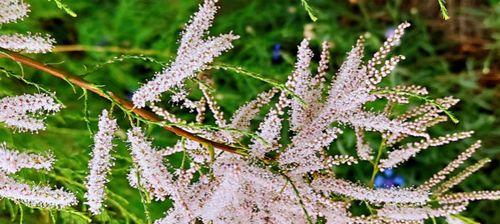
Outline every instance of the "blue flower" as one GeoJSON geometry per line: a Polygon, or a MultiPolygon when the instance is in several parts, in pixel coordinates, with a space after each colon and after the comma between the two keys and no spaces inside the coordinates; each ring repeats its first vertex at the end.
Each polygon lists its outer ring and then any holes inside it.
{"type": "Polygon", "coordinates": [[[400,187],[404,185],[405,183],[403,176],[399,175],[395,175],[393,170],[391,169],[387,169],[389,170],[385,170],[382,174],[377,174],[374,183],[375,188],[383,188],[400,187]]]}
{"type": "Polygon", "coordinates": [[[281,52],[281,44],[276,44],[273,46],[272,57],[272,62],[273,64],[277,64],[281,63],[283,58],[282,59],[281,52]]]}
{"type": "MultiPolygon", "coordinates": [[[[387,38],[389,38],[393,36],[394,35],[395,35],[396,28],[392,27],[390,27],[386,29],[384,33],[384,36],[387,38]]],[[[400,41],[398,40],[399,41],[395,42],[395,45],[398,46],[400,45],[400,41]]]]}

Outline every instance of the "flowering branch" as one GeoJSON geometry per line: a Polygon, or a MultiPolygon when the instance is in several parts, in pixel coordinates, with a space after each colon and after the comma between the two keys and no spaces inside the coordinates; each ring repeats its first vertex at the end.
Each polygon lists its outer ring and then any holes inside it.
{"type": "MultiPolygon", "coordinates": [[[[133,166],[128,176],[130,186],[139,189],[147,223],[152,223],[148,205],[152,199],[162,201],[168,198],[173,201],[164,218],[156,220],[154,224],[179,223],[329,223],[422,223],[427,219],[446,217],[462,212],[471,201],[500,199],[500,191],[448,192],[455,186],[489,162],[487,158],[467,167],[453,177],[448,177],[480,147],[479,141],[419,187],[380,188],[377,173],[382,170],[389,177],[389,169],[398,166],[430,147],[440,146],[469,137],[473,132],[462,132],[431,138],[427,128],[448,119],[457,120],[446,110],[459,101],[451,97],[433,100],[425,96],[429,92],[423,87],[411,86],[379,87],[380,82],[393,71],[404,55],[389,56],[390,51],[398,45],[405,29],[411,25],[406,22],[400,24],[371,58],[364,63],[364,38],[360,37],[331,82],[326,79],[329,68],[328,44],[324,43],[316,74],[309,70],[314,56],[307,38],[299,45],[294,69],[285,84],[281,84],[236,66],[211,65],[214,59],[233,47],[232,42],[239,37],[231,33],[210,37],[208,31],[215,17],[218,0],[205,0],[183,30],[175,59],[168,65],[143,56],[122,56],[121,59],[138,59],[160,64],[165,67],[133,94],[131,102],[95,84],[85,81],[83,76],[76,76],[34,60],[15,52],[49,52],[53,47],[51,39],[37,36],[0,36],[0,56],[52,75],[82,89],[86,100],[88,91],[95,93],[119,107],[129,117],[132,128],[128,130],[127,135],[133,166]],[[245,104],[228,121],[212,92],[215,83],[202,71],[215,68],[226,70],[270,83],[274,88],[259,95],[255,100],[245,104]],[[159,149],[133,122],[133,118],[146,123],[158,125],[182,137],[174,146],[159,149]],[[336,175],[334,166],[357,164],[359,160],[365,160],[374,165],[369,185],[354,182],[336,175]],[[356,158],[346,153],[332,154],[329,149],[333,142],[340,137],[345,126],[353,128],[356,133],[356,158]],[[196,123],[192,124],[156,104],[167,91],[171,95],[171,102],[196,113],[196,123]],[[412,97],[426,102],[396,116],[390,115],[394,104],[409,104],[412,97]],[[367,131],[381,134],[382,141],[376,153],[365,140],[367,131]],[[187,80],[196,80],[203,95],[198,101],[189,96],[190,84],[187,80]],[[180,152],[184,153],[181,166],[164,164],[165,157],[180,152]],[[363,201],[372,215],[354,215],[350,206],[363,201]],[[380,98],[386,99],[387,103],[383,112],[368,109],[365,105],[380,98]],[[256,132],[249,133],[251,124],[262,110],[269,110],[256,132]],[[203,121],[209,112],[215,120],[215,126],[205,125],[203,121]],[[278,94],[276,105],[267,107],[278,94]],[[231,153],[222,153],[215,148],[231,153]],[[140,109],[147,106],[152,110],[140,109]]],[[[0,144],[0,197],[34,207],[64,209],[77,203],[75,194],[59,189],[25,184],[8,175],[25,168],[48,169],[52,167],[53,157],[6,150],[0,144]]],[[[105,109],[99,119],[99,130],[95,135],[86,185],[52,175],[57,180],[86,190],[84,197],[91,213],[96,215],[102,212],[106,199],[125,216],[138,223],[143,223],[119,205],[126,200],[105,189],[113,162],[112,152],[114,135],[118,124],[105,109]]],[[[12,126],[20,126],[17,121],[38,121],[36,131],[44,127],[38,116],[38,110],[53,112],[61,108],[53,102],[52,93],[45,91],[49,95],[34,94],[3,98],[0,107],[0,121],[12,126]]],[[[0,0],[0,23],[12,22],[25,16],[29,10],[22,0],[0,0]]],[[[67,211],[83,217],[89,222],[94,221],[79,212],[67,211]]],[[[85,119],[88,129],[87,104],[85,100],[85,119]]],[[[102,65],[122,60],[115,57],[102,65]]],[[[0,68],[8,76],[16,76],[0,68]]]]}
{"type": "MultiPolygon", "coordinates": [[[[1,53],[0,58],[6,58],[17,62],[37,70],[45,72],[51,75],[64,80],[81,88],[87,90],[96,94],[115,103],[122,108],[135,114],[146,120],[156,123],[164,121],[151,112],[144,109],[134,107],[132,102],[118,96],[112,92],[103,90],[93,83],[88,82],[77,76],[53,67],[44,64],[15,52],[0,48],[1,53]]],[[[196,135],[181,128],[171,125],[161,125],[164,129],[182,137],[207,145],[209,145],[224,151],[241,155],[245,155],[241,149],[204,138],[196,135]]]]}

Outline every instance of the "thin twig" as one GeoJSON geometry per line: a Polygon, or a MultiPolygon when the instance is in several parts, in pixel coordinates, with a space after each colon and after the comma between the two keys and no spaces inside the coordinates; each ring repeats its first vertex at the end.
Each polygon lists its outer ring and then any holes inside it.
{"type": "Polygon", "coordinates": [[[305,216],[307,220],[308,224],[312,224],[312,220],[306,208],[299,191],[291,179],[286,174],[281,172],[281,175],[289,182],[292,187],[292,188],[298,199],[299,204],[300,204],[305,216]]]}
{"type": "Polygon", "coordinates": [[[378,165],[380,161],[382,153],[386,146],[386,139],[384,138],[380,144],[379,148],[378,149],[376,157],[373,163],[373,170],[369,184],[370,188],[373,188],[374,186],[375,179],[377,172],[378,174],[379,169],[378,165]]]}
{"type": "Polygon", "coordinates": [[[52,51],[55,52],[79,52],[84,51],[97,52],[101,52],[101,53],[105,52],[125,54],[131,54],[150,55],[171,56],[171,53],[167,52],[167,53],[154,50],[150,50],[137,48],[123,48],[115,46],[101,46],[81,45],[56,45],[52,51]]]}

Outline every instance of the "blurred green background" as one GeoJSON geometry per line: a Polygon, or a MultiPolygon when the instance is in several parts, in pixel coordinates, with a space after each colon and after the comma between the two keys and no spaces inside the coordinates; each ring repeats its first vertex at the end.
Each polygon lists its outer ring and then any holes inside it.
{"type": "MultiPolygon", "coordinates": [[[[452,111],[460,121],[457,125],[447,121],[430,131],[434,136],[468,129],[477,131],[473,139],[437,149],[427,150],[395,171],[406,179],[407,185],[418,184],[443,167],[475,140],[482,139],[484,147],[474,158],[491,157],[493,162],[458,186],[455,191],[487,190],[499,190],[500,176],[499,158],[500,154],[500,67],[498,63],[500,43],[500,4],[495,0],[447,0],[450,20],[443,20],[437,1],[402,0],[388,1],[336,0],[308,0],[318,20],[313,22],[298,0],[221,0],[219,14],[210,33],[216,34],[232,31],[241,36],[234,48],[216,61],[239,66],[283,83],[293,68],[297,46],[305,35],[311,39],[311,44],[318,59],[321,41],[328,40],[332,46],[331,66],[336,70],[359,35],[366,35],[368,52],[374,52],[384,40],[386,33],[403,21],[408,21],[412,24],[396,52],[408,58],[384,81],[384,85],[415,84],[427,87],[432,97],[454,96],[462,100],[452,111]],[[280,60],[273,60],[273,52],[279,52],[280,60]]],[[[0,33],[32,31],[51,34],[58,42],[54,53],[31,56],[39,60],[78,75],[84,75],[86,79],[126,97],[163,66],[149,59],[153,58],[160,62],[168,62],[177,50],[177,39],[184,23],[197,8],[198,0],[107,0],[65,1],[79,15],[73,18],[57,8],[52,1],[30,0],[32,12],[29,17],[18,23],[2,25],[0,33]],[[130,56],[119,60],[113,59],[122,55],[130,56]],[[142,59],[132,55],[145,55],[142,59]]],[[[86,102],[81,90],[75,90],[65,82],[29,68],[22,70],[18,65],[1,59],[0,66],[18,74],[24,72],[25,78],[57,93],[58,97],[67,107],[55,116],[49,117],[47,130],[36,135],[15,133],[4,127],[0,127],[0,140],[17,149],[39,152],[50,150],[57,156],[56,169],[50,172],[22,171],[19,176],[35,183],[48,183],[54,186],[61,186],[74,192],[82,199],[84,189],[81,185],[86,174],[92,140],[85,121],[88,116],[91,131],[96,131],[98,113],[103,109],[110,107],[109,103],[90,93],[86,102]]],[[[107,202],[108,207],[104,214],[93,218],[92,223],[120,223],[145,221],[144,209],[138,191],[129,187],[126,178],[131,159],[124,143],[118,141],[114,154],[116,158],[109,189],[113,193],[107,202]]],[[[254,79],[224,71],[212,71],[217,91],[216,99],[227,114],[231,114],[242,104],[270,86],[254,79]]],[[[0,223],[19,222],[23,208],[23,223],[50,223],[52,219],[59,223],[85,223],[89,214],[82,202],[72,210],[57,212],[20,207],[6,200],[0,200],[0,223]]],[[[500,223],[500,202],[485,201],[472,203],[464,215],[482,223],[500,223]]],[[[0,78],[0,96],[37,92],[36,88],[2,74],[0,78]]],[[[158,146],[168,146],[178,138],[155,127],[150,127],[150,133],[158,146]]],[[[370,171],[365,167],[361,166],[351,171],[339,170],[340,175],[352,175],[366,184],[370,171]]],[[[161,218],[169,203],[154,202],[147,206],[153,219],[161,218]]],[[[348,136],[331,147],[342,152],[353,154],[353,137],[348,136]]],[[[126,118],[117,113],[123,128],[127,128],[126,118]]],[[[123,130],[119,136],[124,139],[123,130]]],[[[174,156],[171,161],[178,162],[174,156]]]]}

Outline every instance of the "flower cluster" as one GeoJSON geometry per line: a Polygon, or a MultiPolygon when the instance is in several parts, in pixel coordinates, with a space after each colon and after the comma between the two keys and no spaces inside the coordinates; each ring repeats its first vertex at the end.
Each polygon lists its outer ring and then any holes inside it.
{"type": "Polygon", "coordinates": [[[0,169],[4,171],[5,173],[10,174],[15,173],[19,171],[24,168],[41,169],[50,170],[54,161],[54,157],[50,154],[46,156],[41,156],[37,154],[27,153],[20,153],[16,151],[12,151],[8,149],[5,142],[0,144],[0,169]]]}
{"type": "Polygon", "coordinates": [[[409,143],[399,149],[390,152],[387,159],[381,160],[381,165],[380,163],[379,168],[383,170],[383,169],[392,168],[414,156],[421,151],[429,147],[434,146],[439,146],[443,145],[448,144],[453,141],[457,141],[466,138],[470,137],[474,132],[463,132],[461,133],[455,133],[440,137],[432,139],[425,139],[418,142],[413,143],[409,143]]]}
{"type": "MultiPolygon", "coordinates": [[[[47,35],[41,36],[43,35],[35,34],[33,35],[29,33],[26,35],[17,34],[9,35],[0,35],[0,48],[3,48],[15,51],[23,51],[29,53],[45,53],[51,51],[52,48],[55,41],[47,35]]],[[[6,23],[13,22],[17,20],[21,19],[26,16],[29,12],[29,5],[22,0],[2,0],[0,3],[0,25],[6,23]]]]}
{"type": "Polygon", "coordinates": [[[86,184],[88,189],[84,196],[87,200],[86,204],[89,205],[89,210],[94,214],[100,214],[102,206],[106,193],[105,192],[105,186],[108,181],[107,176],[113,164],[112,163],[111,151],[113,147],[112,140],[113,140],[113,136],[117,128],[116,120],[110,118],[110,116],[107,110],[103,110],[99,119],[99,125],[98,123],[99,130],[94,137],[94,146],[91,153],[92,158],[89,163],[89,173],[87,177],[87,182],[86,184]]]}
{"type": "MultiPolygon", "coordinates": [[[[77,202],[75,195],[62,189],[52,189],[47,186],[33,186],[19,182],[9,175],[16,173],[24,168],[51,170],[55,158],[50,154],[45,156],[29,153],[23,153],[7,149],[6,142],[0,145],[0,198],[5,198],[34,207],[38,207],[56,209],[60,209],[69,206],[75,205],[77,202]]],[[[61,109],[62,105],[56,103],[52,97],[46,94],[25,94],[23,95],[0,98],[0,122],[4,123],[8,126],[22,132],[26,131],[35,132],[45,129],[44,116],[45,115],[57,112],[61,109]]],[[[0,35],[0,48],[31,53],[44,53],[50,51],[53,46],[54,40],[47,36],[43,36],[36,34],[21,35],[19,34],[11,35],[0,35]]],[[[21,0],[2,0],[0,3],[0,25],[21,19],[27,15],[29,11],[29,5],[21,0]]]]}
{"type": "Polygon", "coordinates": [[[73,205],[77,203],[76,197],[71,193],[67,192],[62,189],[54,189],[44,186],[31,186],[17,181],[9,175],[17,172],[23,168],[43,169],[50,170],[54,161],[53,155],[43,156],[27,153],[21,153],[7,149],[6,144],[2,143],[0,147],[0,198],[7,198],[34,207],[57,208],[61,208],[73,205]]]}
{"type": "Polygon", "coordinates": [[[23,1],[19,0],[5,0],[0,2],[0,24],[12,22],[22,18],[26,16],[29,12],[29,5],[25,4],[23,1]]]}
{"type": "Polygon", "coordinates": [[[131,179],[136,181],[130,181],[137,187],[145,188],[152,193],[152,196],[159,200],[164,200],[167,195],[172,195],[174,187],[169,173],[166,168],[162,163],[162,156],[159,151],[154,149],[151,142],[148,141],[142,132],[140,128],[134,128],[127,132],[128,141],[131,145],[130,148],[134,163],[136,167],[130,175],[131,179]],[[138,175],[138,178],[133,178],[133,175],[138,175]]]}
{"type": "Polygon", "coordinates": [[[64,189],[52,189],[48,187],[44,186],[31,186],[27,184],[20,183],[16,181],[11,177],[5,175],[0,173],[0,197],[7,198],[11,200],[17,201],[30,206],[37,207],[50,208],[54,208],[58,209],[70,206],[77,204],[77,199],[73,194],[63,190],[64,189]]]}
{"type": "Polygon", "coordinates": [[[232,33],[222,35],[215,37],[209,37],[203,40],[203,36],[208,33],[208,30],[211,26],[217,10],[216,4],[218,0],[206,0],[200,7],[198,12],[194,14],[190,21],[186,26],[180,40],[180,45],[177,52],[177,56],[171,64],[161,72],[155,75],[154,79],[150,80],[138,90],[134,94],[132,98],[136,107],[144,107],[147,102],[155,102],[160,101],[160,95],[165,92],[175,87],[182,87],[184,80],[191,77],[195,76],[197,72],[201,70],[224,52],[232,48],[232,41],[240,38],[232,33]]]}
{"type": "Polygon", "coordinates": [[[22,132],[27,131],[35,132],[46,129],[45,127],[43,115],[50,114],[57,112],[61,109],[62,105],[55,102],[54,99],[46,94],[24,94],[19,96],[5,97],[0,100],[0,122],[3,122],[9,126],[17,129],[17,130],[22,132]]]}
{"type": "Polygon", "coordinates": [[[53,47],[54,42],[49,36],[37,34],[29,34],[27,35],[16,34],[10,35],[0,35],[0,47],[8,49],[15,51],[25,51],[31,53],[44,53],[50,51],[53,47]]]}

